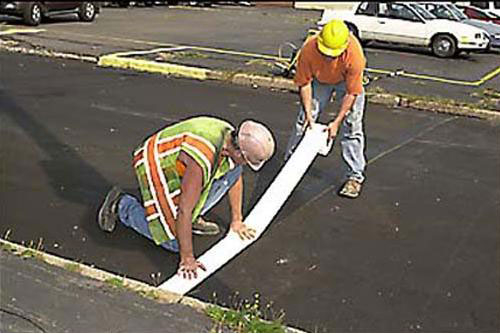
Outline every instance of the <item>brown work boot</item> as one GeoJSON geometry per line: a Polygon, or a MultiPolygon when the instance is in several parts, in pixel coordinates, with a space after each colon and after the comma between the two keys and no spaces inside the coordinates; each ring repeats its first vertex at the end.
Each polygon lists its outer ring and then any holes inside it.
{"type": "Polygon", "coordinates": [[[212,222],[206,221],[200,216],[192,226],[192,233],[198,235],[216,235],[220,233],[220,229],[218,225],[216,223],[212,222]]]}
{"type": "Polygon", "coordinates": [[[340,191],[339,190],[339,195],[342,196],[354,199],[355,198],[357,198],[360,194],[362,188],[362,184],[356,180],[352,179],[348,179],[345,183],[340,191]]]}

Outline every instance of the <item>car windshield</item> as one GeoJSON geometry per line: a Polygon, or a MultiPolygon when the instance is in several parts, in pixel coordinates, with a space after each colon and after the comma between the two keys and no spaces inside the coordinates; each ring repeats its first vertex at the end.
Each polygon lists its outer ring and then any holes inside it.
{"type": "Polygon", "coordinates": [[[431,20],[436,19],[436,17],[424,8],[419,5],[414,3],[410,3],[409,6],[413,9],[422,17],[426,20],[431,20]]]}
{"type": "Polygon", "coordinates": [[[468,19],[467,16],[454,5],[452,4],[449,4],[445,5],[455,16],[459,18],[459,20],[464,20],[468,19]]]}
{"type": "Polygon", "coordinates": [[[445,19],[454,20],[458,20],[458,18],[457,17],[452,14],[454,14],[449,8],[444,5],[437,4],[432,10],[429,10],[429,13],[430,12],[438,18],[445,19]]]}
{"type": "Polygon", "coordinates": [[[490,12],[476,8],[472,8],[477,12],[478,15],[482,16],[482,18],[500,18],[496,15],[490,12]]]}
{"type": "Polygon", "coordinates": [[[496,19],[500,19],[500,16],[492,12],[487,12],[490,17],[496,19]]]}

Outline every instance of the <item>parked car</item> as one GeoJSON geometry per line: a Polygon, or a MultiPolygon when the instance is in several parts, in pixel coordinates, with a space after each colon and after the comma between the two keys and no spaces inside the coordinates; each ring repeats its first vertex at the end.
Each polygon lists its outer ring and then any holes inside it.
{"type": "Polygon", "coordinates": [[[472,1],[468,2],[462,2],[462,4],[467,5],[485,10],[491,13],[493,13],[497,15],[500,15],[500,1],[472,1]]]}
{"type": "Polygon", "coordinates": [[[487,34],[490,41],[490,46],[495,47],[500,47],[500,26],[494,24],[490,22],[486,22],[475,19],[470,19],[462,12],[451,2],[419,2],[420,6],[421,5],[438,18],[450,20],[459,22],[473,26],[484,30],[487,34]]]}
{"type": "Polygon", "coordinates": [[[497,15],[491,12],[486,11],[481,9],[469,6],[457,5],[457,6],[468,18],[475,19],[483,21],[490,22],[495,24],[500,25],[500,16],[497,15]]]}
{"type": "Polygon", "coordinates": [[[87,1],[0,1],[0,14],[22,17],[26,25],[36,26],[41,23],[42,18],[46,17],[50,17],[58,15],[77,14],[81,21],[90,22],[94,20],[96,15],[100,11],[100,7],[97,2],[87,1]]]}
{"type": "Polygon", "coordinates": [[[407,2],[362,2],[351,11],[324,10],[322,18],[318,23],[322,25],[335,18],[344,20],[353,33],[363,42],[372,41],[427,47],[438,57],[451,57],[462,51],[484,51],[488,47],[489,41],[485,32],[481,29],[457,22],[453,22],[448,20],[438,19],[424,8],[415,3],[407,2]]]}

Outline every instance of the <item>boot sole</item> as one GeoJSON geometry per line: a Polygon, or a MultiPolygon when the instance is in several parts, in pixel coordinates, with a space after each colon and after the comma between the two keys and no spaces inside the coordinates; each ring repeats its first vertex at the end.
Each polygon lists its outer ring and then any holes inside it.
{"type": "Polygon", "coordinates": [[[116,225],[116,214],[111,211],[111,204],[121,195],[121,191],[118,187],[113,187],[109,192],[106,197],[99,211],[98,216],[98,224],[101,230],[108,232],[112,232],[116,225]]]}

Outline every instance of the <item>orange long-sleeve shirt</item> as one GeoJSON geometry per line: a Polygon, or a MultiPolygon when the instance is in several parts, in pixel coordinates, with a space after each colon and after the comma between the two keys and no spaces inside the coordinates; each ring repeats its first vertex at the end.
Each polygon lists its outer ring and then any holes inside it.
{"type": "Polygon", "coordinates": [[[334,58],[323,55],[319,50],[317,46],[317,37],[312,37],[305,43],[300,52],[298,60],[296,73],[294,79],[295,84],[300,87],[310,83],[315,77],[320,83],[333,84],[337,84],[345,80],[347,93],[357,95],[362,93],[363,89],[362,80],[366,62],[362,47],[356,37],[351,34],[349,38],[348,48],[339,56],[334,58]]]}

